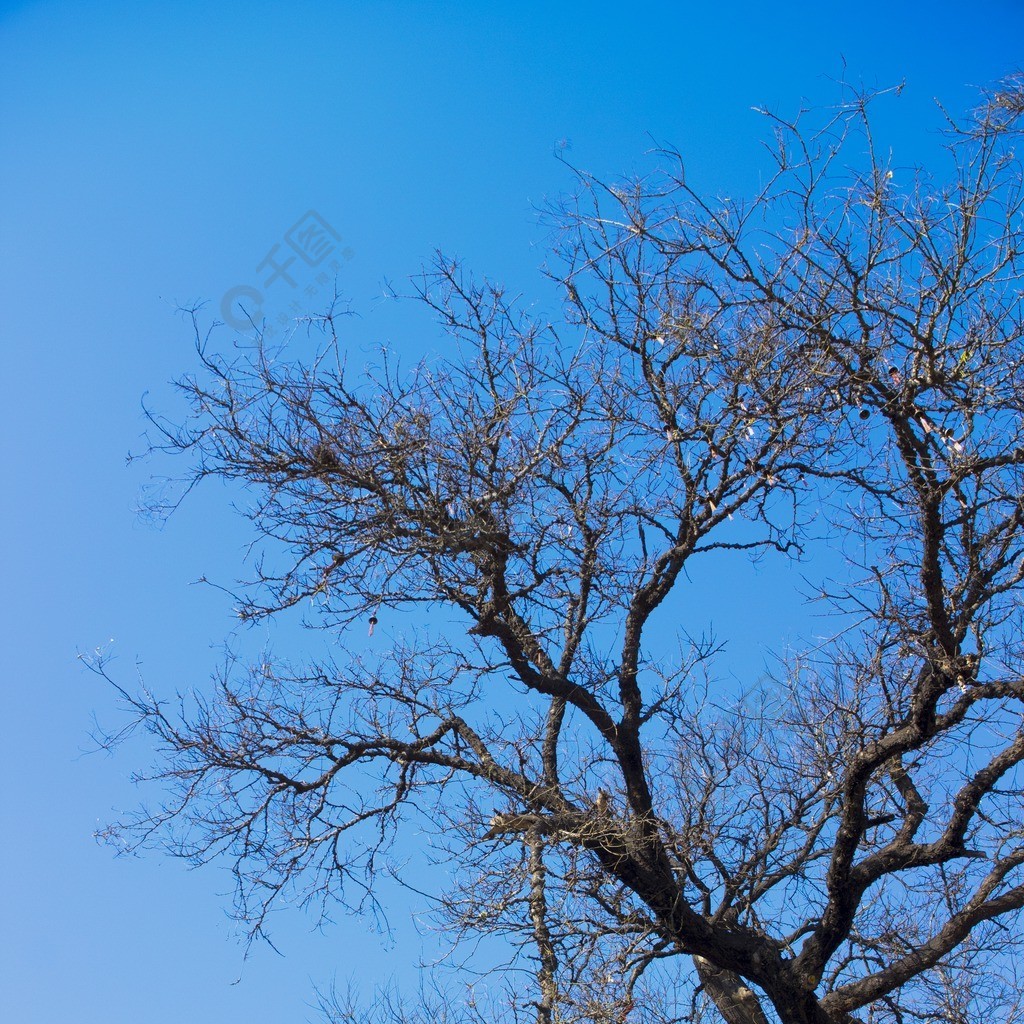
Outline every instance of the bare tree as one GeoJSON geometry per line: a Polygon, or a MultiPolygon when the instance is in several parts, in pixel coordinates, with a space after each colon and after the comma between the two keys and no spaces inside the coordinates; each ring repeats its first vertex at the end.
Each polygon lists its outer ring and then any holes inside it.
{"type": "Polygon", "coordinates": [[[167,802],[116,829],[131,842],[161,839],[180,857],[232,860],[242,916],[259,935],[267,909],[283,897],[366,908],[383,853],[405,822],[430,831],[466,881],[440,897],[441,918],[452,936],[503,935],[516,962],[531,966],[537,989],[509,1006],[539,1022],[693,1019],[713,1006],[729,1024],[1022,1018],[1015,967],[1024,899],[1024,660],[1024,321],[1021,308],[1022,176],[1017,154],[1024,85],[1011,79],[962,122],[946,116],[941,174],[891,165],[873,140],[867,96],[851,94],[813,129],[772,116],[774,174],[750,202],[706,199],[685,183],[681,167],[617,187],[578,174],[578,193],[561,208],[550,273],[566,297],[560,325],[530,318],[501,292],[441,258],[417,290],[453,339],[453,354],[415,368],[352,366],[334,312],[310,321],[323,336],[318,357],[303,364],[261,347],[232,361],[213,354],[198,333],[202,372],[180,383],[194,414],[182,428],[159,421],[154,447],[187,455],[193,483],[210,476],[241,483],[256,501],[248,513],[262,546],[255,580],[239,592],[240,615],[252,621],[301,605],[312,622],[345,637],[380,622],[372,650],[302,667],[235,663],[173,707],[149,694],[122,694],[160,746],[167,802]],[[810,578],[825,547],[842,554],[816,584],[819,610],[834,615],[832,638],[781,652],[774,678],[725,685],[716,673],[717,643],[679,615],[689,565],[704,557],[797,559],[810,578]]]}

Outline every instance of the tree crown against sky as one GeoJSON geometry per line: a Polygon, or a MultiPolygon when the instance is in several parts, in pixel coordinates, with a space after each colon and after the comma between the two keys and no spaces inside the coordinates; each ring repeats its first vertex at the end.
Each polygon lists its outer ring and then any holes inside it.
{"type": "Polygon", "coordinates": [[[324,338],[316,357],[301,363],[258,343],[227,359],[200,342],[201,372],[180,382],[193,413],[181,427],[154,419],[154,446],[189,457],[192,483],[211,476],[243,484],[258,543],[255,581],[238,593],[241,616],[254,621],[297,608],[342,639],[337,657],[298,667],[271,658],[229,664],[212,685],[172,703],[122,690],[135,719],[157,738],[167,802],[116,829],[131,842],[159,841],[190,860],[229,859],[238,882],[238,911],[257,935],[280,898],[365,907],[394,837],[414,819],[459,866],[458,882],[436,904],[452,937],[501,936],[536,980],[509,1008],[541,1021],[691,1018],[709,1004],[731,1024],[953,1017],[1018,1013],[1014,915],[1024,903],[1021,825],[1021,588],[1024,575],[1020,162],[1021,83],[1010,79],[965,120],[946,119],[944,164],[932,173],[901,167],[872,142],[869,96],[848,93],[839,107],[790,122],[772,116],[774,170],[757,196],[741,202],[698,195],[670,153],[659,176],[613,186],[579,174],[577,193],[554,213],[560,226],[548,271],[566,301],[561,323],[533,318],[502,292],[442,257],[417,292],[456,343],[453,356],[414,368],[365,367],[345,352],[345,318],[332,312],[308,321],[324,338]],[[701,557],[796,559],[811,579],[822,548],[842,550],[817,585],[819,605],[835,617],[831,637],[782,652],[772,679],[724,685],[716,669],[717,642],[679,621],[677,595],[701,557]],[[343,638],[369,622],[379,643],[365,650],[343,638]]]}

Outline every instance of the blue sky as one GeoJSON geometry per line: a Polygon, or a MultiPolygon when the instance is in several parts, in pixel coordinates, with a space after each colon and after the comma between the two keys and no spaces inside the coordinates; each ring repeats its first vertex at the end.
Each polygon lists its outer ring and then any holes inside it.
{"type": "MultiPolygon", "coordinates": [[[[143,393],[158,408],[174,408],[167,382],[193,366],[192,337],[177,307],[207,300],[210,317],[236,285],[261,289],[268,320],[323,306],[330,290],[307,265],[264,287],[259,264],[312,209],[336,232],[337,286],[356,312],[350,344],[367,350],[384,343],[412,362],[440,344],[437,329],[416,306],[385,298],[440,248],[529,297],[545,254],[537,207],[572,184],[555,151],[606,177],[642,168],[653,140],[675,144],[685,156],[688,178],[714,192],[741,194],[757,184],[762,123],[755,104],[785,113],[836,98],[833,80],[843,75],[870,86],[908,85],[883,116],[897,164],[912,164],[934,150],[935,97],[957,112],[973,102],[975,89],[1024,64],[1024,5],[1019,0],[841,5],[810,3],[552,3],[58,3],[0,3],[0,341],[5,372],[0,533],[5,540],[3,772],[0,874],[6,881],[0,948],[0,1018],[23,1023],[313,1020],[310,986],[358,973],[361,983],[407,975],[421,948],[403,895],[391,915],[395,939],[367,936],[365,923],[342,919],[321,934],[300,912],[280,915],[273,932],[282,955],[258,946],[246,961],[226,912],[229,878],[217,869],[194,871],[157,855],[116,859],[93,839],[95,829],[140,798],[127,777],[148,760],[144,742],[132,743],[114,757],[89,752],[92,717],[115,724],[112,695],[77,663],[76,653],[106,646],[126,682],[140,669],[157,692],[203,681],[232,625],[228,599],[193,582],[203,574],[229,583],[242,571],[248,533],[217,486],[200,493],[160,530],[135,515],[141,488],[167,466],[124,462],[141,445],[143,393]]],[[[782,581],[769,571],[720,581],[710,607],[739,585],[752,603],[768,596],[777,608],[753,642],[767,646],[784,637],[795,605],[775,596],[782,581]]]]}

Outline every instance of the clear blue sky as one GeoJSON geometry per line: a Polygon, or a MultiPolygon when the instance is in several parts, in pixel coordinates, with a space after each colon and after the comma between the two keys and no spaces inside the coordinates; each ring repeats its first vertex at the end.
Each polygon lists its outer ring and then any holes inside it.
{"type": "MultiPolygon", "coordinates": [[[[149,475],[167,467],[124,464],[143,432],[140,397],[170,406],[167,382],[192,366],[191,337],[175,307],[208,299],[212,315],[230,288],[260,286],[271,323],[297,302],[315,310],[326,295],[313,267],[293,264],[294,288],[281,278],[262,288],[260,262],[286,256],[286,234],[312,209],[334,230],[339,287],[359,314],[353,345],[389,344],[411,361],[437,344],[437,331],[421,311],[383,299],[387,280],[399,285],[439,248],[528,294],[544,253],[536,207],[572,183],[552,153],[562,139],[574,164],[607,176],[637,169],[653,139],[675,144],[685,155],[688,175],[712,191],[740,194],[758,181],[759,104],[783,112],[834,99],[837,76],[884,87],[906,79],[906,93],[885,113],[897,164],[915,163],[934,144],[935,96],[957,112],[973,101],[973,90],[1024,64],[1024,5],[1018,0],[859,3],[551,3],[422,2],[252,3],[0,2],[0,338],[4,371],[0,535],[4,539],[2,773],[0,1018],[20,1024],[245,1021],[249,1024],[311,1020],[310,987],[358,972],[361,983],[404,975],[420,951],[407,900],[393,910],[394,944],[367,935],[365,923],[342,919],[321,935],[301,913],[281,914],[273,929],[282,957],[261,946],[244,962],[226,913],[229,878],[217,869],[194,872],[158,856],[117,860],[91,837],[97,827],[139,799],[127,776],[147,762],[144,742],[113,757],[87,753],[92,714],[113,725],[112,696],[76,663],[76,652],[108,645],[126,683],[139,663],[149,685],[161,692],[204,680],[232,623],[227,598],[191,583],[203,574],[229,583],[241,570],[247,531],[214,486],[158,531],[132,513],[149,475]]],[[[780,614],[762,624],[766,646],[785,634],[788,606],[771,597],[780,614]]],[[[777,580],[768,572],[742,583],[751,600],[774,593],[777,580]]]]}

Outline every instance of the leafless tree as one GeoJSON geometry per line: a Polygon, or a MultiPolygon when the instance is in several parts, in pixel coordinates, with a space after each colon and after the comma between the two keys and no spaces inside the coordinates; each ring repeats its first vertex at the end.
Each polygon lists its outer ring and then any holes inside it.
{"type": "MultiPolygon", "coordinates": [[[[407,372],[389,363],[358,367],[345,354],[344,321],[331,312],[310,322],[323,334],[316,358],[302,362],[261,346],[228,360],[200,341],[201,373],[180,383],[193,411],[184,427],[157,420],[154,447],[186,455],[192,484],[210,476],[244,486],[261,554],[254,582],[238,589],[240,615],[253,621],[294,608],[340,637],[339,657],[300,668],[270,660],[228,665],[211,687],[172,701],[121,691],[159,746],[167,801],[114,831],[134,843],[157,839],[193,861],[230,858],[238,882],[239,912],[258,935],[267,909],[282,897],[366,909],[388,844],[410,822],[459,866],[461,883],[439,897],[440,918],[452,937],[503,936],[511,962],[531,969],[535,991],[511,997],[508,1012],[537,1022],[679,1020],[717,1011],[729,1024],[1021,1020],[1019,910],[1024,904],[1024,633],[1024,350],[1020,138],[1024,84],[1011,78],[962,121],[944,115],[943,168],[933,174],[893,163],[872,136],[871,97],[847,92],[838,107],[788,122],[771,115],[773,173],[751,201],[709,200],[689,186],[671,152],[658,176],[612,187],[580,173],[576,195],[560,209],[549,274],[565,295],[559,324],[529,317],[496,286],[477,283],[444,258],[417,288],[452,338],[452,351],[407,372]],[[818,611],[834,616],[829,635],[780,652],[773,678],[735,682],[718,675],[718,645],[681,612],[689,565],[714,557],[796,560],[816,588],[818,611]]],[[[382,1001],[383,1019],[407,1012],[382,1001]]]]}

